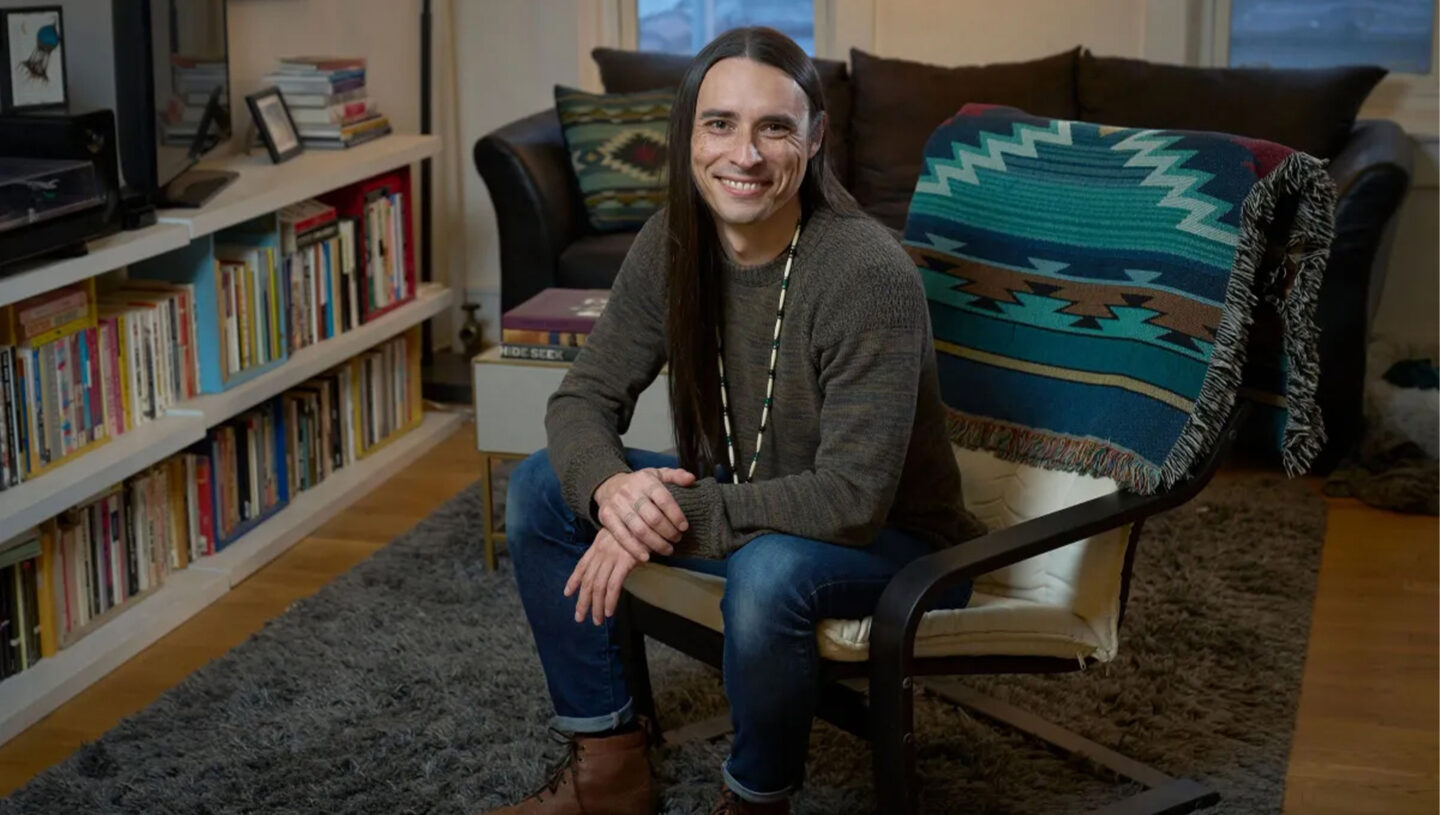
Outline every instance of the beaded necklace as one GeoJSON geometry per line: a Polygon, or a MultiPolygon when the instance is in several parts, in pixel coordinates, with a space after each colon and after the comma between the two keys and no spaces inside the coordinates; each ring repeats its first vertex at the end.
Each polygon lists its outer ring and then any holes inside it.
{"type": "Polygon", "coordinates": [[[717,326],[717,355],[721,392],[722,416],[730,468],[737,484],[752,480],[759,459],[772,402],[780,334],[783,321],[785,300],[800,233],[800,225],[798,221],[787,251],[787,257],[781,285],[767,377],[767,385],[754,455],[751,460],[746,476],[742,480],[736,464],[736,455],[728,403],[728,389],[723,358],[723,341],[717,326]]]}

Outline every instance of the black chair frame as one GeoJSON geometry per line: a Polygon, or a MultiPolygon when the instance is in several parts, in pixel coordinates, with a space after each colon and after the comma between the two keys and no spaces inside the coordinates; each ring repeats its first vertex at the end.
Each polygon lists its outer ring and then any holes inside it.
{"type": "MultiPolygon", "coordinates": [[[[1193,780],[1172,777],[1067,730],[943,677],[973,674],[1069,672],[1087,667],[1093,660],[1013,656],[915,657],[914,640],[922,615],[935,598],[954,585],[1103,532],[1131,525],[1122,576],[1120,618],[1123,622],[1136,549],[1144,520],[1188,502],[1210,481],[1239,432],[1250,409],[1242,402],[1232,411],[1216,444],[1187,479],[1158,494],[1144,495],[1120,491],[1006,528],[917,560],[900,571],[888,584],[873,615],[869,659],[864,662],[823,661],[818,717],[871,742],[878,811],[887,815],[916,813],[918,789],[915,776],[914,697],[918,677],[942,677],[924,681],[925,690],[989,718],[1021,729],[1068,753],[1082,756],[1144,786],[1148,789],[1092,813],[1096,815],[1168,815],[1195,811],[1219,803],[1219,793],[1193,780]]],[[[637,712],[648,719],[657,739],[661,738],[645,652],[646,635],[718,669],[722,659],[724,635],[698,623],[642,601],[627,591],[622,599],[618,621],[621,644],[637,712]]],[[[699,728],[708,735],[719,735],[713,728],[699,728]]]]}

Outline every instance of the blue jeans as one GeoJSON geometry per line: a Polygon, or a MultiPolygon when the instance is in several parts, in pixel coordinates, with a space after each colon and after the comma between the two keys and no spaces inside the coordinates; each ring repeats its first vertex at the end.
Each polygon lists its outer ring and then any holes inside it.
{"type": "MultiPolygon", "coordinates": [[[[925,542],[888,527],[867,548],[854,548],[782,534],[761,535],[723,560],[655,557],[655,561],[727,578],[721,606],[724,625],[723,678],[735,732],[731,754],[723,769],[725,783],[738,795],[757,804],[786,798],[801,784],[817,692],[819,659],[815,630],[820,619],[870,616],[889,579],[907,563],[931,551],[925,542]]],[[[532,629],[556,714],[551,726],[570,733],[598,732],[621,726],[633,718],[633,704],[624,673],[612,618],[600,626],[574,622],[575,598],[563,597],[563,586],[598,531],[588,518],[577,518],[563,500],[559,481],[544,450],[519,463],[509,479],[505,532],[524,608],[532,629]]],[[[674,456],[627,449],[626,460],[633,469],[679,466],[674,456]]],[[[969,599],[970,585],[950,591],[936,607],[963,607],[969,599]]]]}

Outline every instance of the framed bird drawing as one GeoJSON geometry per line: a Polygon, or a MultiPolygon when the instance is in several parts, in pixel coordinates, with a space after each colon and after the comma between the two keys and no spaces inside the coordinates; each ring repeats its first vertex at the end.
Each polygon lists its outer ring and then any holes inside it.
{"type": "Polygon", "coordinates": [[[66,46],[61,7],[57,6],[37,6],[21,8],[0,9],[0,55],[3,59],[5,75],[0,82],[0,110],[9,111],[64,107],[67,101],[66,46]]]}

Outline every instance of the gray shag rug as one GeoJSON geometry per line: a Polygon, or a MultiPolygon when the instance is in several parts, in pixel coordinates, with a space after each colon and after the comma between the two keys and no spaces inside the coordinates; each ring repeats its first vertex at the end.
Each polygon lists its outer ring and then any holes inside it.
{"type": "MultiPolygon", "coordinates": [[[[496,574],[485,573],[480,558],[481,496],[472,486],[392,544],[271,622],[248,640],[0,803],[0,815],[96,813],[347,813],[460,815],[488,811],[531,791],[558,750],[544,728],[550,706],[507,562],[496,574]]],[[[1325,507],[1309,487],[1268,476],[1226,477],[1185,507],[1149,522],[1141,545],[1120,657],[1109,666],[1065,675],[964,680],[1169,772],[1210,781],[1227,797],[1220,811],[1239,813],[1279,812],[1323,537],[1325,507]]],[[[926,813],[1021,813],[1085,811],[1132,790],[1030,740],[926,696],[917,703],[919,759],[926,813]]],[[[868,813],[873,802],[867,746],[823,722],[813,731],[807,787],[795,800],[800,813],[868,813]]],[[[651,656],[661,720],[670,728],[724,711],[723,691],[716,672],[652,643],[651,656]]],[[[704,813],[715,798],[727,739],[662,749],[654,756],[666,813],[704,813]]]]}

